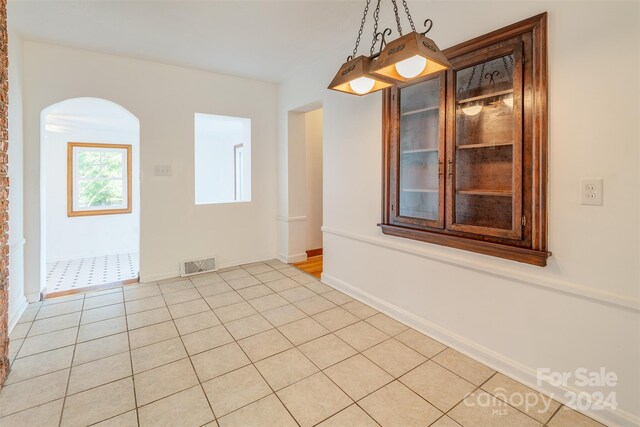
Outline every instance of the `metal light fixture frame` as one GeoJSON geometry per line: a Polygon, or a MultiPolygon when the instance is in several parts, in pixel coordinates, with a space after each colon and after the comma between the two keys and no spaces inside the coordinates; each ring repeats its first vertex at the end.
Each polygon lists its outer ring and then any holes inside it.
{"type": "Polygon", "coordinates": [[[353,59],[348,58],[347,62],[343,64],[329,86],[330,89],[356,95],[361,96],[387,88],[395,83],[384,77],[370,73],[372,58],[362,55],[353,59]],[[357,93],[351,86],[351,81],[355,80],[362,77],[366,77],[375,81],[372,89],[365,93],[357,93]]]}
{"type": "Polygon", "coordinates": [[[413,31],[389,43],[380,54],[374,66],[371,71],[386,78],[401,82],[419,78],[452,67],[447,59],[434,42],[422,33],[413,31]],[[404,60],[414,57],[419,56],[426,59],[426,64],[423,71],[417,75],[410,78],[404,77],[398,73],[395,65],[404,60]]]}
{"type": "Polygon", "coordinates": [[[363,55],[357,56],[357,52],[363,30],[366,20],[371,0],[367,0],[353,53],[341,67],[328,88],[334,90],[361,96],[389,87],[397,83],[411,80],[452,67],[447,59],[433,40],[426,37],[433,25],[432,19],[424,20],[425,31],[421,33],[417,32],[406,1],[402,0],[405,11],[412,30],[410,33],[403,35],[397,4],[397,0],[392,0],[399,38],[387,44],[386,37],[392,34],[392,29],[386,28],[383,32],[378,32],[379,15],[381,0],[377,0],[376,8],[373,15],[374,19],[373,37],[369,57],[363,55]],[[423,71],[414,77],[406,78],[400,75],[397,71],[395,65],[404,60],[416,56],[420,56],[426,59],[426,65],[423,71]],[[362,77],[374,80],[373,88],[368,92],[364,93],[355,92],[349,82],[362,77]],[[377,43],[380,43],[379,51],[374,54],[377,43]]]}

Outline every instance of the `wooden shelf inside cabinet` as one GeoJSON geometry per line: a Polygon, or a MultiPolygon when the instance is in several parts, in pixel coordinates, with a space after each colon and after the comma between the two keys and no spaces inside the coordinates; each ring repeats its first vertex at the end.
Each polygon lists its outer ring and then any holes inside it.
{"type": "Polygon", "coordinates": [[[512,88],[507,90],[497,91],[485,94],[467,98],[456,101],[458,105],[469,103],[486,99],[491,98],[498,97],[514,93],[512,88]]]}
{"type": "Polygon", "coordinates": [[[439,106],[432,106],[430,107],[429,107],[413,110],[402,112],[401,116],[407,116],[422,113],[433,111],[437,111],[439,110],[439,106]]]}
{"type": "Polygon", "coordinates": [[[439,191],[436,189],[420,189],[408,188],[406,189],[402,189],[400,190],[404,192],[415,193],[436,193],[439,191]]]}
{"type": "Polygon", "coordinates": [[[419,210],[406,208],[400,209],[400,215],[405,217],[416,218],[423,218],[427,217],[431,218],[436,217],[438,213],[437,210],[419,210]]]}
{"type": "Polygon", "coordinates": [[[491,148],[498,147],[512,146],[514,144],[511,142],[501,142],[499,143],[485,143],[471,144],[467,144],[457,145],[456,147],[458,150],[465,149],[491,148]]]}
{"type": "Polygon", "coordinates": [[[457,190],[456,193],[458,194],[465,195],[488,196],[507,197],[511,197],[513,193],[509,190],[494,190],[472,189],[465,190],[457,190]]]}
{"type": "Polygon", "coordinates": [[[402,155],[414,154],[429,153],[433,153],[438,152],[438,148],[427,148],[423,149],[419,149],[409,150],[400,151],[402,155]]]}

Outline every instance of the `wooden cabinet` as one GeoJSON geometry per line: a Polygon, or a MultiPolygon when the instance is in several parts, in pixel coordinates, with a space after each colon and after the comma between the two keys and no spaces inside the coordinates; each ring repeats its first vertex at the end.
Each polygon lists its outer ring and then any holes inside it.
{"type": "Polygon", "coordinates": [[[546,65],[546,13],[450,48],[444,51],[454,69],[388,89],[384,92],[384,170],[382,230],[387,234],[445,245],[543,266],[548,256],[546,237],[547,87],[546,65]]]}

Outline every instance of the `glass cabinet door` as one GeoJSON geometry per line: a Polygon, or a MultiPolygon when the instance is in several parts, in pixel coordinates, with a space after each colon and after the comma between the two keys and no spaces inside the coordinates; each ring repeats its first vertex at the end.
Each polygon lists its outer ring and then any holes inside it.
{"type": "Polygon", "coordinates": [[[453,230],[519,240],[522,230],[522,61],[521,49],[516,46],[491,60],[456,67],[454,74],[455,90],[452,95],[455,112],[453,140],[449,148],[448,173],[450,189],[451,208],[448,217],[448,227],[453,230]]]}
{"type": "Polygon", "coordinates": [[[396,222],[401,222],[442,228],[444,224],[444,182],[443,178],[444,132],[444,94],[445,78],[443,74],[431,79],[398,88],[398,110],[399,122],[396,158],[398,169],[396,196],[398,209],[395,216],[396,222]]]}

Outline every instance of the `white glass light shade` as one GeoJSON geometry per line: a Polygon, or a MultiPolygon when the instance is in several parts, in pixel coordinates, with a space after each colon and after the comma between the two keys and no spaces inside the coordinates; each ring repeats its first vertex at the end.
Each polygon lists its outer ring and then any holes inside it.
{"type": "Polygon", "coordinates": [[[374,88],[375,82],[373,79],[366,77],[360,77],[350,81],[349,84],[352,90],[358,94],[365,94],[369,92],[374,88]]]}
{"type": "Polygon", "coordinates": [[[413,78],[421,74],[424,70],[427,64],[427,59],[419,55],[415,55],[411,57],[401,61],[395,64],[396,70],[402,77],[407,78],[413,78]]]}

